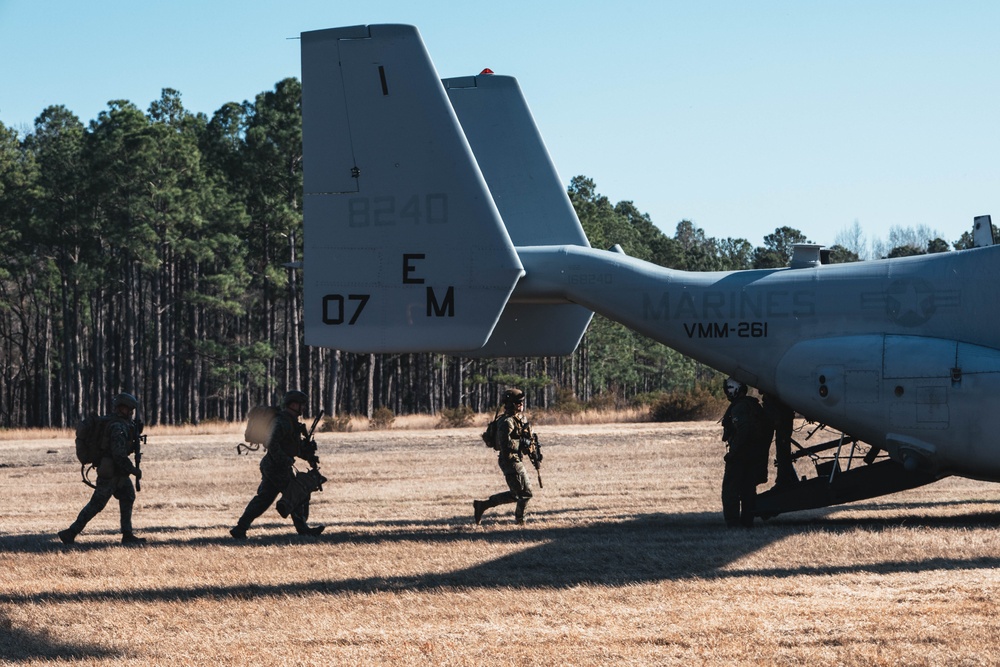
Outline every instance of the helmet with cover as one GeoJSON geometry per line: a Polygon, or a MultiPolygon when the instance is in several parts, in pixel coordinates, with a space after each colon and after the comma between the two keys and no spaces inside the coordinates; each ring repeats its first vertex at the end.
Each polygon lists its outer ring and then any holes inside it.
{"type": "Polygon", "coordinates": [[[282,401],[282,406],[286,407],[292,403],[298,403],[303,406],[308,405],[308,397],[304,392],[296,390],[286,391],[282,401]]]}
{"type": "Polygon", "coordinates": [[[514,388],[515,389],[509,389],[505,391],[502,397],[502,403],[507,408],[514,408],[520,403],[524,403],[524,393],[522,390],[514,388]]]}
{"type": "Polygon", "coordinates": [[[114,400],[113,404],[115,408],[123,405],[131,408],[134,410],[138,410],[139,405],[136,396],[124,392],[117,395],[114,400]]]}
{"type": "Polygon", "coordinates": [[[724,390],[727,397],[730,401],[732,401],[739,397],[746,395],[748,390],[746,385],[731,377],[725,381],[724,390]]]}

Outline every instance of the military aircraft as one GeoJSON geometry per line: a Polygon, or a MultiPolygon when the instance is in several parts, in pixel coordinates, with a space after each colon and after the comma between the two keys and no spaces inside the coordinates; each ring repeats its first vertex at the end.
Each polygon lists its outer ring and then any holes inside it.
{"type": "Polygon", "coordinates": [[[821,246],[798,245],[788,268],[704,273],[672,270],[627,256],[618,245],[606,251],[590,247],[515,79],[490,73],[440,80],[415,26],[370,24],[302,33],[305,252],[303,266],[306,344],[357,352],[441,352],[472,356],[537,356],[570,354],[596,311],[778,399],[810,421],[840,431],[840,438],[796,450],[795,456],[832,457],[822,472],[787,491],[769,490],[758,499],[758,513],[765,515],[856,500],[910,488],[953,474],[1000,482],[1000,300],[991,287],[1000,259],[988,215],[976,220],[977,249],[839,265],[823,264],[821,246]]]}

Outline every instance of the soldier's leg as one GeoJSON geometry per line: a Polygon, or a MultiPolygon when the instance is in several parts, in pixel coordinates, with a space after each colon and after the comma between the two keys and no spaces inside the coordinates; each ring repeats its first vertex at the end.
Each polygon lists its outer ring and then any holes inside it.
{"type": "Polygon", "coordinates": [[[132,513],[134,504],[136,497],[135,491],[130,478],[126,476],[124,477],[116,478],[116,483],[114,496],[118,499],[120,507],[120,519],[121,531],[123,535],[132,535],[133,531],[132,524],[132,513]]]}
{"type": "Polygon", "coordinates": [[[740,496],[737,476],[737,471],[734,465],[727,462],[725,468],[722,484],[721,495],[723,514],[727,526],[733,527],[739,525],[740,509],[740,496]]]}
{"type": "Polygon", "coordinates": [[[528,503],[533,496],[528,476],[525,468],[522,463],[517,463],[509,475],[506,475],[508,484],[512,492],[517,498],[517,502],[515,510],[515,521],[520,524],[524,522],[524,514],[528,503]]]}
{"type": "Polygon", "coordinates": [[[320,534],[324,531],[325,526],[321,524],[310,526],[307,524],[309,514],[311,494],[307,494],[306,499],[302,502],[297,510],[292,513],[292,518],[297,534],[304,535],[315,536],[320,534]]]}
{"type": "Polygon", "coordinates": [[[474,516],[474,523],[479,524],[484,513],[488,509],[504,504],[516,502],[517,498],[509,491],[504,492],[492,495],[485,500],[473,500],[474,516]]]}
{"type": "Polygon", "coordinates": [[[298,508],[290,514],[297,533],[305,535],[308,529],[307,519],[308,521],[309,501],[307,500],[300,504],[298,508]]]}
{"type": "Polygon", "coordinates": [[[794,424],[794,418],[795,412],[790,408],[782,404],[776,421],[775,428],[776,486],[781,486],[795,483],[799,481],[791,456],[791,443],[794,424]]]}
{"type": "Polygon", "coordinates": [[[264,513],[276,499],[280,491],[266,476],[262,476],[261,482],[254,497],[248,503],[236,526],[231,532],[235,536],[244,536],[247,530],[255,519],[264,513]]]}
{"type": "Polygon", "coordinates": [[[756,495],[756,484],[752,474],[745,474],[741,484],[740,499],[740,525],[747,527],[753,526],[756,495]]]}
{"type": "MultiPolygon", "coordinates": [[[[77,518],[66,531],[69,536],[74,537],[80,533],[89,522],[100,512],[104,509],[114,492],[114,487],[111,479],[106,479],[98,478],[95,489],[90,500],[79,513],[77,518]]],[[[66,541],[72,541],[72,539],[67,540],[63,538],[66,541]]]]}
{"type": "Polygon", "coordinates": [[[517,502],[517,498],[511,491],[505,491],[503,492],[491,495],[486,501],[483,501],[485,509],[488,509],[505,504],[517,502]]]}

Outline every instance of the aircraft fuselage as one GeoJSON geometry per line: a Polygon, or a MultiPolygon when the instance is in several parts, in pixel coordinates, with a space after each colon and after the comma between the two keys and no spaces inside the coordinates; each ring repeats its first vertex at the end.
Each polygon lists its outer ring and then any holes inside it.
{"type": "Polygon", "coordinates": [[[1000,262],[1000,246],[890,260],[789,269],[702,273],[674,271],[617,253],[571,246],[517,248],[526,273],[512,295],[511,302],[548,303],[569,302],[585,306],[779,398],[809,419],[828,424],[884,449],[894,457],[937,471],[987,479],[1000,479],[1000,411],[996,410],[1000,393],[1000,301],[988,286],[1000,262]]]}

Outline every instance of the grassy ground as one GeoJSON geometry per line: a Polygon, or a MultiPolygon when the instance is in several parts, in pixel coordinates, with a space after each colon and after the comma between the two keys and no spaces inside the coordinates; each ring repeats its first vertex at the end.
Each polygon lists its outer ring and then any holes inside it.
{"type": "Polygon", "coordinates": [[[488,514],[479,528],[471,523],[471,500],[503,489],[493,453],[482,446],[476,429],[330,432],[318,437],[327,487],[314,497],[312,520],[328,524],[320,538],[299,538],[273,510],[261,517],[244,543],[233,542],[227,532],[257,487],[259,455],[236,456],[239,428],[217,428],[211,434],[151,429],[134,524],[151,543],[141,550],[119,546],[115,500],[69,548],[54,538],[88,500],[68,434],[0,441],[0,657],[3,664],[327,665],[340,664],[444,665],[755,664],[874,665],[999,665],[1000,626],[993,600],[1000,589],[1000,485],[950,479],[916,490],[836,509],[782,515],[751,531],[724,529],[717,493],[722,470],[718,425],[690,424],[553,425],[538,429],[545,451],[543,478],[524,528],[513,526],[510,505],[488,514]]]}

